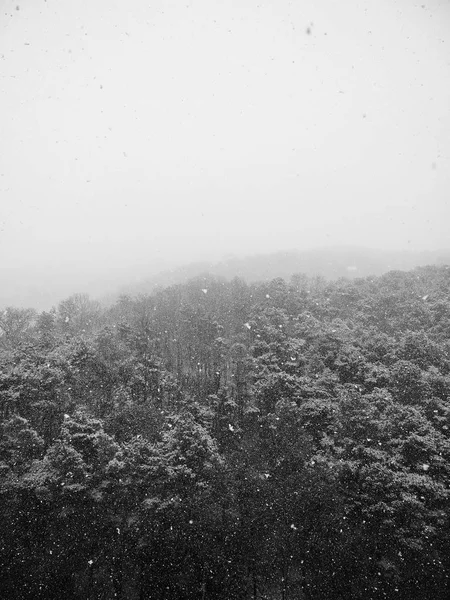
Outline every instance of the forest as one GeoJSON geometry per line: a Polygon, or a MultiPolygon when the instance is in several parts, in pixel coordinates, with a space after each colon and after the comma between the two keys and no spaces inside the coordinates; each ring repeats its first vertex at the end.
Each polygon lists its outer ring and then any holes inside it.
{"type": "Polygon", "coordinates": [[[205,276],[137,297],[123,296],[107,307],[81,294],[70,296],[49,312],[9,307],[0,312],[0,598],[7,600],[113,599],[148,600],[375,600],[448,599],[450,595],[450,268],[443,265],[389,272],[381,276],[330,281],[302,274],[256,283],[205,276]]]}

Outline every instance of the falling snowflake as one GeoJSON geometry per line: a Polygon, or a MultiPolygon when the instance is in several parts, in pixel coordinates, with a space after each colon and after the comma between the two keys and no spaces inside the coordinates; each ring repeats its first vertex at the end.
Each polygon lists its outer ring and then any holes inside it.
{"type": "Polygon", "coordinates": [[[245,327],[250,330],[251,328],[251,326],[248,322],[244,324],[245,327]]]}
{"type": "Polygon", "coordinates": [[[231,432],[234,432],[235,430],[235,429],[230,423],[228,427],[231,432]]]}
{"type": "Polygon", "coordinates": [[[202,292],[205,294],[207,294],[208,290],[206,288],[202,288],[202,292]]]}

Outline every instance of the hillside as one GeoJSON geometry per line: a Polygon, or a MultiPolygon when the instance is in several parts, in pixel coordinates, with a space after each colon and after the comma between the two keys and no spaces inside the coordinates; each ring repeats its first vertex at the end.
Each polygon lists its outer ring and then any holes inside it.
{"type": "Polygon", "coordinates": [[[322,276],[331,281],[343,277],[349,278],[377,276],[392,270],[400,270],[404,271],[430,264],[450,264],[450,251],[408,252],[383,251],[374,249],[340,246],[336,247],[261,254],[243,257],[230,257],[215,263],[199,262],[164,271],[152,277],[121,287],[119,293],[134,295],[141,293],[150,293],[156,289],[187,281],[190,278],[207,274],[228,279],[239,277],[248,282],[267,281],[279,277],[289,280],[294,274],[301,273],[311,276],[322,276]]]}
{"type": "Polygon", "coordinates": [[[80,294],[64,300],[56,311],[38,314],[11,308],[0,316],[0,590],[10,600],[77,598],[182,600],[280,598],[323,600],[362,598],[369,600],[447,600],[450,580],[450,341],[450,267],[426,266],[407,272],[393,271],[379,277],[332,281],[298,274],[288,283],[279,278],[262,284],[202,277],[135,299],[122,297],[108,309],[80,294]]]}

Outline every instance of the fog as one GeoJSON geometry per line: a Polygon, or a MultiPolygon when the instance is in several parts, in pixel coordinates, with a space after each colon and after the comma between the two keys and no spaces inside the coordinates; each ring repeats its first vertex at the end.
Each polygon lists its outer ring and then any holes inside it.
{"type": "Polygon", "coordinates": [[[44,306],[78,290],[101,294],[134,279],[191,261],[220,259],[226,256],[345,244],[395,250],[436,250],[449,247],[450,187],[450,4],[446,1],[379,0],[375,2],[210,0],[160,1],[77,0],[1,0],[0,7],[0,303],[44,306]]]}

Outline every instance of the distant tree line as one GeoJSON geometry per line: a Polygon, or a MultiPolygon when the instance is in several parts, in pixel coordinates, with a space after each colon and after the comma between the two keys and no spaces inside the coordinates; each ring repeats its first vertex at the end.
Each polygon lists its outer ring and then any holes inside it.
{"type": "Polygon", "coordinates": [[[330,282],[301,275],[255,284],[204,277],[139,298],[123,297],[107,308],[83,295],[72,296],[50,311],[40,313],[8,306],[0,314],[0,597],[12,600],[103,599],[170,600],[275,599],[321,600],[448,599],[450,595],[450,269],[444,266],[389,273],[380,277],[330,282]]]}

